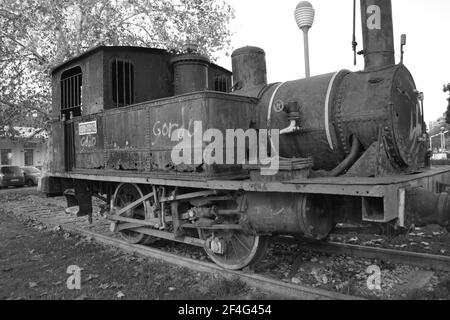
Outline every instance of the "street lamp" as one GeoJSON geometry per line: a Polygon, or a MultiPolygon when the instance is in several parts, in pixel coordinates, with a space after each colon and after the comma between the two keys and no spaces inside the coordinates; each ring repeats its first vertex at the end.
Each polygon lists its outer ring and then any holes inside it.
{"type": "Polygon", "coordinates": [[[297,6],[295,10],[295,19],[298,26],[303,32],[304,39],[304,43],[305,67],[306,78],[310,77],[309,49],[308,33],[313,24],[315,15],[315,11],[312,5],[307,1],[301,1],[297,6]]]}

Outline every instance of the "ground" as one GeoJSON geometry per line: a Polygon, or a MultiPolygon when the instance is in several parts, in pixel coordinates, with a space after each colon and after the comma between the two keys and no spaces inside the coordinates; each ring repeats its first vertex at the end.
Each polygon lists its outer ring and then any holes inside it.
{"type": "MultiPolygon", "coordinates": [[[[165,263],[137,256],[126,255],[118,249],[103,246],[85,237],[61,231],[60,225],[71,225],[108,236],[119,237],[109,232],[109,223],[99,214],[94,214],[94,225],[89,225],[86,221],[64,213],[64,198],[46,198],[34,189],[9,189],[0,191],[0,299],[185,299],[189,300],[216,299],[278,299],[273,296],[250,288],[238,280],[228,281],[209,274],[198,273],[165,263]],[[68,267],[73,265],[82,268],[81,274],[82,282],[81,290],[67,290],[68,267]],[[36,221],[45,221],[46,225],[36,221]]],[[[246,268],[245,272],[252,272],[286,282],[372,299],[450,299],[450,273],[418,268],[371,259],[366,259],[343,255],[332,255],[310,251],[297,244],[272,241],[266,256],[256,268],[246,268]],[[369,290],[367,283],[370,266],[379,266],[381,273],[381,290],[369,290]]],[[[431,228],[415,231],[406,236],[390,237],[356,234],[336,235],[338,241],[368,245],[448,254],[450,247],[448,232],[431,228]],[[410,244],[415,240],[420,246],[410,244]]],[[[154,248],[185,257],[205,261],[207,257],[201,248],[165,241],[159,241],[152,244],[154,248]]]]}
{"type": "Polygon", "coordinates": [[[192,300],[215,299],[271,299],[275,298],[248,287],[237,280],[230,281],[208,274],[198,273],[158,261],[125,254],[116,249],[102,246],[80,236],[54,230],[46,230],[44,226],[31,221],[21,221],[16,217],[1,211],[0,207],[0,299],[146,299],[153,300],[168,299],[177,300],[181,299],[192,300]],[[68,267],[74,265],[81,268],[81,290],[68,290],[66,281],[71,275],[67,273],[68,267]]]}

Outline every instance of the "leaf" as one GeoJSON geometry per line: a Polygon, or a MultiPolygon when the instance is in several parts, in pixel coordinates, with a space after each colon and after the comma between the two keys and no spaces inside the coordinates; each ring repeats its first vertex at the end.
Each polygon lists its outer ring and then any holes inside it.
{"type": "Polygon", "coordinates": [[[119,291],[120,292],[117,292],[116,296],[118,296],[116,297],[120,299],[126,296],[125,295],[123,292],[119,291]]]}
{"type": "Polygon", "coordinates": [[[105,290],[109,288],[110,286],[107,284],[100,284],[100,286],[99,287],[103,290],[105,290]]]}
{"type": "Polygon", "coordinates": [[[87,278],[84,282],[88,282],[92,280],[100,278],[99,277],[99,275],[93,274],[89,274],[87,278]]]}
{"type": "Polygon", "coordinates": [[[30,288],[34,288],[38,286],[39,285],[35,282],[29,282],[29,286],[30,288]]]}
{"type": "Polygon", "coordinates": [[[220,0],[199,1],[177,0],[146,0],[118,1],[102,0],[48,1],[45,5],[40,1],[26,1],[10,0],[2,2],[0,13],[0,107],[0,136],[8,132],[11,136],[15,136],[14,130],[4,130],[5,125],[13,127],[19,123],[25,127],[49,128],[51,105],[51,80],[49,74],[51,69],[65,61],[98,45],[111,45],[146,46],[178,51],[182,49],[184,43],[189,40],[198,44],[201,52],[209,56],[214,60],[220,53],[229,49],[231,32],[229,25],[234,16],[234,10],[226,1],[220,0]]]}

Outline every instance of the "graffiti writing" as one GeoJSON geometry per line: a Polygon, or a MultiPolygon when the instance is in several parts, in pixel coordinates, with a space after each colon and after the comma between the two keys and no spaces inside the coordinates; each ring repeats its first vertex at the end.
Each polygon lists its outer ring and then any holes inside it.
{"type": "Polygon", "coordinates": [[[85,135],[80,138],[80,143],[82,150],[91,149],[96,147],[97,145],[97,139],[96,135],[85,135]]]}
{"type": "Polygon", "coordinates": [[[174,132],[179,129],[185,129],[189,132],[189,136],[191,137],[193,136],[195,132],[194,127],[194,121],[190,119],[189,124],[187,129],[183,126],[182,125],[181,127],[179,123],[171,122],[166,122],[156,121],[152,129],[153,136],[157,138],[156,140],[152,142],[152,145],[155,145],[158,139],[162,137],[170,140],[174,132]]]}

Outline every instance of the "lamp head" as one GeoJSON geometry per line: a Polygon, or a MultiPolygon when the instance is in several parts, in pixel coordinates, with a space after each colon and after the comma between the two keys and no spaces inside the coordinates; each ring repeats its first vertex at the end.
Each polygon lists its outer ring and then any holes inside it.
{"type": "Polygon", "coordinates": [[[312,5],[312,4],[307,1],[301,1],[297,6],[295,10],[295,19],[297,24],[300,29],[308,29],[312,27],[314,21],[315,15],[315,11],[312,5]]]}

